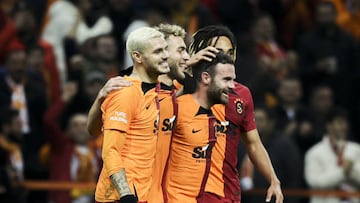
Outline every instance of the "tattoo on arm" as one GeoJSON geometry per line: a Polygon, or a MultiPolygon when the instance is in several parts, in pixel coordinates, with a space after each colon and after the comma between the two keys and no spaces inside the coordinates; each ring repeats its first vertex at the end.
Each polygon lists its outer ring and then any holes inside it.
{"type": "Polygon", "coordinates": [[[121,197],[132,194],[129,188],[129,186],[126,177],[125,171],[123,168],[122,170],[110,176],[110,178],[112,182],[120,196],[121,197]]]}

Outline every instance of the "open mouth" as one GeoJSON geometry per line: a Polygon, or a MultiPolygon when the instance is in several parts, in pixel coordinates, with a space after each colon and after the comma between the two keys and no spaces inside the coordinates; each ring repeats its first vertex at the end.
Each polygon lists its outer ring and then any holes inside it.
{"type": "Polygon", "coordinates": [[[185,63],[181,63],[180,62],[179,67],[182,71],[184,71],[188,68],[186,64],[185,63]]]}
{"type": "Polygon", "coordinates": [[[168,62],[166,61],[163,62],[162,61],[159,65],[165,68],[168,68],[169,66],[168,62]]]}
{"type": "Polygon", "coordinates": [[[222,95],[226,98],[228,98],[229,97],[228,92],[222,92],[222,95]]]}

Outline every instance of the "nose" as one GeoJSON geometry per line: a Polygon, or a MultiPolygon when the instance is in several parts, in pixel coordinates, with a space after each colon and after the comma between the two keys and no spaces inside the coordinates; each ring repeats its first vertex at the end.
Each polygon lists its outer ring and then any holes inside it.
{"type": "Polygon", "coordinates": [[[166,60],[168,59],[169,55],[169,53],[167,49],[165,49],[163,53],[163,54],[162,58],[166,60]]]}
{"type": "Polygon", "coordinates": [[[190,57],[187,51],[184,51],[183,55],[183,59],[186,61],[187,61],[191,58],[190,57]]]}
{"type": "Polygon", "coordinates": [[[231,89],[235,88],[235,85],[234,80],[230,80],[228,84],[228,88],[231,89]]]}

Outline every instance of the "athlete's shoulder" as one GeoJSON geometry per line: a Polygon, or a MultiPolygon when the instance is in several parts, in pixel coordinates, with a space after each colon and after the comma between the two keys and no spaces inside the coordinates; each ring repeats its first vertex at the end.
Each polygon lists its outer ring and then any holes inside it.
{"type": "Polygon", "coordinates": [[[200,106],[194,99],[192,94],[186,94],[181,96],[180,95],[177,99],[177,101],[179,112],[179,113],[184,114],[195,115],[197,111],[199,110],[200,106]],[[195,114],[194,113],[195,111],[195,114]]]}
{"type": "Polygon", "coordinates": [[[235,85],[234,90],[235,91],[246,91],[250,92],[250,90],[247,86],[243,84],[238,82],[234,82],[235,85]]]}
{"type": "Polygon", "coordinates": [[[251,92],[249,88],[245,85],[237,82],[235,82],[235,87],[233,89],[233,94],[231,95],[238,97],[246,98],[247,97],[251,97],[251,92]]]}
{"type": "Polygon", "coordinates": [[[132,85],[125,87],[124,87],[119,90],[115,90],[109,93],[106,98],[104,102],[105,103],[116,100],[129,101],[136,101],[138,97],[142,96],[143,94],[141,87],[142,82],[138,80],[133,79],[126,76],[125,75],[124,79],[129,81],[133,84],[132,85]]]}
{"type": "Polygon", "coordinates": [[[177,96],[177,101],[180,106],[180,104],[183,105],[188,105],[190,103],[195,103],[195,101],[192,95],[190,94],[186,94],[182,95],[178,97],[177,96]]]}

